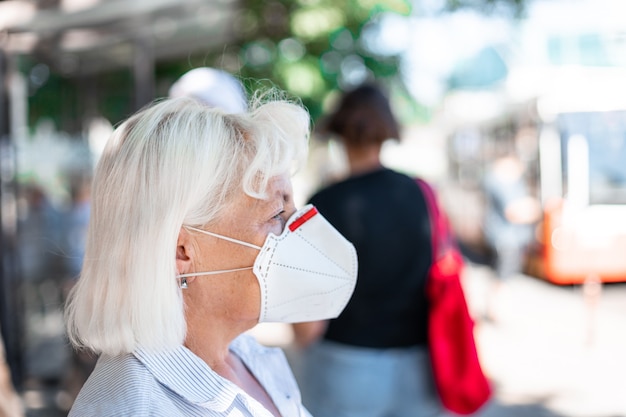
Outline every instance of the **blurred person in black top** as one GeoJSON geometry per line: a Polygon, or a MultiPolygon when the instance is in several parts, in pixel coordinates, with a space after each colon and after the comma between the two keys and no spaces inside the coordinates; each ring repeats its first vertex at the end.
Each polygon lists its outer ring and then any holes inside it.
{"type": "Polygon", "coordinates": [[[425,292],[426,279],[432,260],[431,231],[425,199],[415,179],[385,167],[381,163],[380,154],[383,143],[390,139],[399,139],[399,127],[386,96],[376,84],[365,84],[343,95],[338,108],[328,119],[325,130],[340,137],[345,149],[350,169],[348,178],[320,190],[309,200],[356,248],[359,261],[358,278],[355,291],[346,308],[338,318],[329,321],[294,324],[294,332],[301,355],[300,381],[304,403],[315,417],[350,417],[435,416],[443,414],[432,379],[427,344],[427,327],[428,307],[425,292]]]}

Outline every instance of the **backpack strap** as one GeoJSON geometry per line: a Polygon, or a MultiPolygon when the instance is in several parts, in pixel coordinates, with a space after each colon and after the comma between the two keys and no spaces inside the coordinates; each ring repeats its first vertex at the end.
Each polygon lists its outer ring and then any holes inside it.
{"type": "Polygon", "coordinates": [[[436,261],[444,256],[449,249],[456,248],[453,236],[450,230],[449,222],[445,213],[441,211],[437,196],[432,186],[422,179],[416,177],[415,181],[419,186],[425,198],[429,215],[431,227],[431,239],[433,250],[433,260],[436,261]]]}

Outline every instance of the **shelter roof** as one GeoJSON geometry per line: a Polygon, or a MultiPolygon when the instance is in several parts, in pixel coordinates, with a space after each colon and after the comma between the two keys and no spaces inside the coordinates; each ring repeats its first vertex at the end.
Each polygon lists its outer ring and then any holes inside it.
{"type": "Polygon", "coordinates": [[[20,0],[0,1],[0,47],[13,54],[29,54],[46,63],[55,70],[68,75],[90,74],[131,65],[136,56],[145,56],[145,52],[137,54],[137,48],[148,49],[155,61],[180,58],[198,51],[222,48],[234,37],[234,23],[237,15],[237,0],[40,0],[36,1],[20,0]]]}

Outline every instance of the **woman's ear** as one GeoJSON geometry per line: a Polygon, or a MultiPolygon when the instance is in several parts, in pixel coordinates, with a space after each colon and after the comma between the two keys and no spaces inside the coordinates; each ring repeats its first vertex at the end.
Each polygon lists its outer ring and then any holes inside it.
{"type": "Polygon", "coordinates": [[[193,251],[189,232],[183,227],[181,227],[178,237],[177,241],[176,252],[176,263],[177,273],[180,274],[188,273],[191,268],[191,263],[192,255],[193,251]]]}

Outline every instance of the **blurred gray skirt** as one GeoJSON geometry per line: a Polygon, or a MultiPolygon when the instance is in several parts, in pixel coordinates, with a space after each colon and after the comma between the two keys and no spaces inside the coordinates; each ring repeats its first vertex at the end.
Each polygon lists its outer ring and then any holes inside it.
{"type": "Polygon", "coordinates": [[[321,341],[306,349],[301,358],[299,381],[304,404],[314,417],[432,417],[445,415],[435,390],[427,348],[423,347],[380,349],[358,347],[325,341],[321,341]]]}

